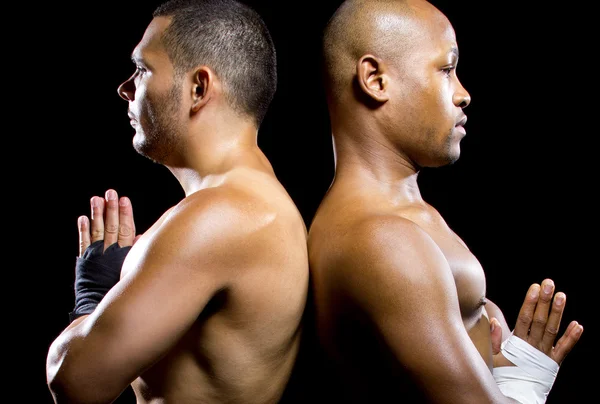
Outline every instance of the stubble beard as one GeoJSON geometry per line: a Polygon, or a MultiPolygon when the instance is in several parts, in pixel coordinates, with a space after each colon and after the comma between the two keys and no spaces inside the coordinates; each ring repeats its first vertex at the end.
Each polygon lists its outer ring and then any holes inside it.
{"type": "Polygon", "coordinates": [[[448,161],[447,165],[453,165],[459,160],[460,156],[460,144],[462,139],[457,139],[453,129],[451,129],[448,137],[447,152],[448,157],[448,161]]]}
{"type": "Polygon", "coordinates": [[[181,86],[176,81],[165,96],[153,100],[149,99],[144,109],[146,113],[140,118],[146,122],[143,126],[143,136],[140,136],[138,141],[133,143],[134,149],[141,155],[158,164],[165,164],[175,147],[178,140],[179,127],[177,118],[180,107],[180,92],[181,86]]]}

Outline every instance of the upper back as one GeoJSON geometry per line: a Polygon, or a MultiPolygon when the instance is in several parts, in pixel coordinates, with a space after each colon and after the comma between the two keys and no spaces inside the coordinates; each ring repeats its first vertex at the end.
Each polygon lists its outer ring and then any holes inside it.
{"type": "Polygon", "coordinates": [[[167,356],[146,373],[137,383],[139,391],[145,391],[149,398],[156,396],[169,396],[181,402],[212,397],[215,402],[239,402],[258,403],[273,402],[281,395],[291,373],[297,354],[308,287],[308,259],[304,221],[290,197],[274,176],[255,170],[240,169],[233,173],[219,186],[198,191],[188,196],[158,221],[141,242],[156,246],[153,255],[169,255],[168,261],[172,271],[183,271],[186,284],[180,292],[189,294],[191,300],[198,299],[192,306],[203,306],[194,323],[167,356]],[[182,388],[180,383],[163,384],[158,380],[179,380],[188,387],[182,388]],[[176,255],[168,252],[177,247],[176,255]],[[192,385],[184,381],[195,380],[192,385]]]}

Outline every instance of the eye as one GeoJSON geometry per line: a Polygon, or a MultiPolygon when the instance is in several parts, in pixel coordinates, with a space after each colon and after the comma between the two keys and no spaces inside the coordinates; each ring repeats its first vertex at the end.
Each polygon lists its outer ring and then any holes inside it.
{"type": "Polygon", "coordinates": [[[451,66],[447,66],[449,67],[442,68],[442,70],[446,76],[450,76],[452,73],[456,68],[457,67],[453,65],[451,66]]]}
{"type": "Polygon", "coordinates": [[[134,77],[139,77],[144,75],[147,71],[147,69],[142,65],[137,62],[135,64],[135,68],[134,77]]]}

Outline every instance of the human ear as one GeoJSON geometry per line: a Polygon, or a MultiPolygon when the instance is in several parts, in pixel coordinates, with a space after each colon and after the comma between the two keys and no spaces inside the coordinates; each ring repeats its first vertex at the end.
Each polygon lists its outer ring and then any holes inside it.
{"type": "Polygon", "coordinates": [[[358,60],[356,68],[358,85],[364,94],[370,98],[380,103],[388,101],[389,97],[387,93],[388,81],[385,65],[380,59],[372,55],[368,54],[363,56],[358,60]]]}
{"type": "Polygon", "coordinates": [[[192,103],[191,107],[193,112],[199,111],[208,101],[211,98],[214,84],[214,75],[211,69],[205,66],[200,66],[194,71],[191,91],[192,103]]]}

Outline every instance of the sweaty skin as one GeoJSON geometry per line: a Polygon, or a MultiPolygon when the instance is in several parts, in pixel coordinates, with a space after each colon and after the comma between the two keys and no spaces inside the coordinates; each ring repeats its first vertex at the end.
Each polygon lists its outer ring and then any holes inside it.
{"type": "Polygon", "coordinates": [[[123,264],[120,281],[109,291],[94,312],[72,322],[50,347],[47,369],[49,386],[56,402],[107,403],[114,401],[130,384],[139,404],[162,403],[277,403],[290,376],[297,354],[308,285],[308,263],[305,224],[299,212],[256,143],[257,128],[254,122],[228,107],[219,78],[209,66],[201,66],[186,74],[180,87],[173,86],[173,67],[159,38],[171,21],[169,17],[155,17],[132,54],[138,70],[119,87],[119,93],[129,104],[129,114],[136,133],[132,143],[137,151],[167,166],[185,189],[185,198],[166,212],[143,235],[136,235],[131,201],[110,188],[104,197],[93,196],[91,220],[84,216],[79,219],[80,255],[91,242],[104,238],[106,247],[117,240],[121,246],[133,245],[123,264]],[[175,87],[178,106],[171,98],[175,87]]]}
{"type": "MultiPolygon", "coordinates": [[[[339,379],[338,398],[345,403],[388,402],[392,396],[397,402],[474,403],[514,403],[499,391],[491,372],[494,365],[512,365],[499,354],[500,343],[511,331],[498,307],[486,299],[486,276],[478,260],[437,211],[423,199],[416,179],[421,168],[449,165],[459,158],[466,117],[464,110],[472,99],[456,76],[458,50],[454,30],[446,17],[426,1],[348,1],[342,5],[325,35],[325,61],[336,168],[335,177],[309,228],[309,249],[317,332],[328,361],[327,376],[339,379]],[[493,317],[495,331],[491,332],[490,322],[493,317]]],[[[527,327],[518,329],[521,337],[560,363],[580,337],[583,328],[574,321],[552,349],[564,304],[554,299],[553,281],[547,278],[541,285],[533,284],[525,298],[519,320],[527,327]]]]}

